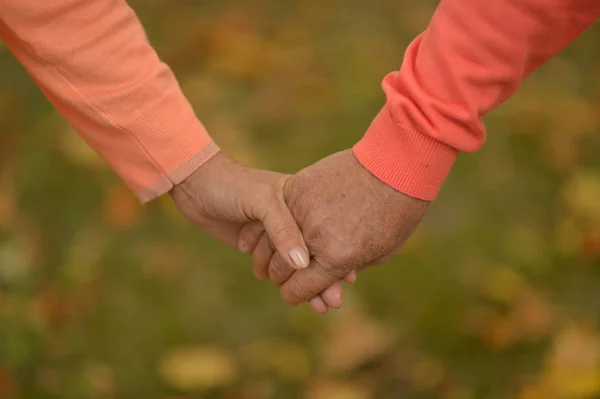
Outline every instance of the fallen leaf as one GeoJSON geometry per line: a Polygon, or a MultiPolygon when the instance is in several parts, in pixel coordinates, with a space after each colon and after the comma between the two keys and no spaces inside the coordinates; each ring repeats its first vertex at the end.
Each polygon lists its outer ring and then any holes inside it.
{"type": "Polygon", "coordinates": [[[215,347],[184,347],[175,349],[167,353],[160,364],[160,374],[163,380],[173,387],[183,391],[203,391],[232,384],[237,379],[237,367],[234,359],[229,352],[221,348],[215,347]]]}
{"type": "Polygon", "coordinates": [[[242,356],[248,368],[252,369],[257,372],[269,370],[277,372],[283,379],[291,381],[301,381],[307,379],[310,373],[310,364],[308,356],[305,350],[300,346],[280,340],[275,339],[273,340],[258,340],[251,343],[242,349],[242,356]]]}
{"type": "Polygon", "coordinates": [[[374,320],[358,312],[340,313],[340,318],[332,324],[330,333],[323,343],[321,353],[323,369],[328,372],[346,372],[357,368],[374,358],[386,352],[396,342],[396,332],[392,327],[374,320]]]}
{"type": "Polygon", "coordinates": [[[359,384],[345,381],[333,380],[322,380],[310,385],[305,397],[307,399],[369,399],[373,397],[369,390],[366,387],[359,384]]]}
{"type": "Polygon", "coordinates": [[[573,370],[575,369],[584,370],[588,370],[599,365],[600,359],[600,342],[593,329],[580,325],[571,325],[560,332],[554,339],[552,350],[548,359],[548,366],[551,368],[561,368],[573,370]]]}

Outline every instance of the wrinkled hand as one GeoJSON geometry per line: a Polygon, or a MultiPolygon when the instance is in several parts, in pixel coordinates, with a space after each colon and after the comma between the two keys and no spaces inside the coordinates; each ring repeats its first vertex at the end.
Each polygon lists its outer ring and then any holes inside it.
{"type": "Polygon", "coordinates": [[[254,169],[246,167],[232,160],[222,153],[218,153],[184,181],[172,190],[171,195],[177,207],[184,216],[212,237],[230,246],[237,247],[240,231],[246,223],[257,221],[266,230],[283,262],[291,268],[302,268],[308,265],[309,256],[301,232],[286,205],[283,196],[283,187],[289,176],[268,171],[254,169]]]}
{"type": "Polygon", "coordinates": [[[273,255],[269,258],[264,257],[253,263],[256,275],[269,277],[280,289],[282,298],[290,305],[295,305],[309,300],[313,308],[322,306],[322,301],[317,295],[351,272],[384,262],[393,256],[415,230],[428,207],[429,202],[406,196],[383,183],[364,168],[355,157],[350,149],[332,155],[301,171],[287,180],[284,189],[284,196],[289,209],[300,227],[312,256],[309,267],[299,270],[292,269],[279,254],[268,251],[268,240],[261,238],[261,230],[248,224],[241,233],[242,240],[255,245],[254,252],[273,255]]]}

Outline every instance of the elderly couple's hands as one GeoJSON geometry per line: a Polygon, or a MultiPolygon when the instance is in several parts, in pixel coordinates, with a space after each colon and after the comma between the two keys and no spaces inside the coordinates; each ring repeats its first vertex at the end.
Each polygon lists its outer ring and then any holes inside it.
{"type": "Polygon", "coordinates": [[[214,165],[205,165],[174,192],[173,197],[182,213],[210,235],[245,252],[252,252],[254,273],[261,278],[269,278],[280,288],[282,299],[292,306],[308,300],[315,311],[324,312],[328,306],[338,307],[342,304],[340,278],[353,283],[357,270],[386,261],[394,254],[415,230],[430,203],[404,195],[377,179],[358,162],[351,150],[346,150],[326,158],[292,176],[245,168],[224,157],[208,161],[214,165]],[[293,249],[299,252],[303,261],[295,265],[293,259],[299,259],[293,249]],[[310,252],[310,265],[303,267],[309,259],[306,251],[307,245],[310,252]],[[240,184],[234,183],[240,176],[244,176],[240,184]],[[215,174],[221,178],[207,177],[215,174]]]}
{"type": "MultiPolygon", "coordinates": [[[[273,172],[248,168],[232,160],[222,153],[218,153],[206,163],[171,191],[171,195],[180,213],[210,236],[228,245],[238,247],[240,232],[245,225],[254,221],[272,239],[268,242],[274,250],[278,250],[280,257],[292,270],[309,266],[309,256],[300,230],[284,201],[283,188],[289,176],[273,172]]],[[[324,298],[333,298],[326,302],[321,299],[321,305],[326,310],[328,306],[337,307],[341,306],[341,286],[339,282],[334,282],[324,298]]],[[[345,279],[353,283],[354,274],[345,279]]],[[[246,252],[250,249],[241,247],[242,251],[246,252]]]]}

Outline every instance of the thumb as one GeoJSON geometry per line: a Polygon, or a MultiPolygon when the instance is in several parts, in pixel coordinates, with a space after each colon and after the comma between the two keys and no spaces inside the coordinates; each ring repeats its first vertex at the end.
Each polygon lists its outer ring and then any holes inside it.
{"type": "Polygon", "coordinates": [[[263,225],[265,230],[269,237],[271,242],[281,257],[287,261],[289,265],[296,269],[302,269],[308,266],[310,257],[300,229],[288,208],[283,202],[282,202],[270,209],[263,220],[263,225]]]}

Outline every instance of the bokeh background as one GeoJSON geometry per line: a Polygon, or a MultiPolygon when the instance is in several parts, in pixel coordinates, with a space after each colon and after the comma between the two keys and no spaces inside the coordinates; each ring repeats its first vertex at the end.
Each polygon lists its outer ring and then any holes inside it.
{"type": "MultiPolygon", "coordinates": [[[[5,47],[0,46],[0,398],[216,398],[239,399],[286,398],[326,399],[427,398],[458,399],[575,399],[600,397],[600,71],[600,28],[596,26],[530,78],[517,95],[486,118],[490,139],[476,155],[463,155],[417,233],[390,264],[361,273],[356,287],[346,287],[346,308],[318,317],[306,307],[286,308],[273,285],[253,279],[249,258],[208,239],[179,215],[167,197],[143,207],[53,109],[5,47]]],[[[386,73],[399,68],[406,45],[426,26],[436,6],[436,1],[382,0],[196,0],[131,0],[160,56],[171,65],[200,118],[224,150],[246,164],[291,173],[335,151],[347,148],[360,138],[385,100],[379,84],[386,73]]]]}

